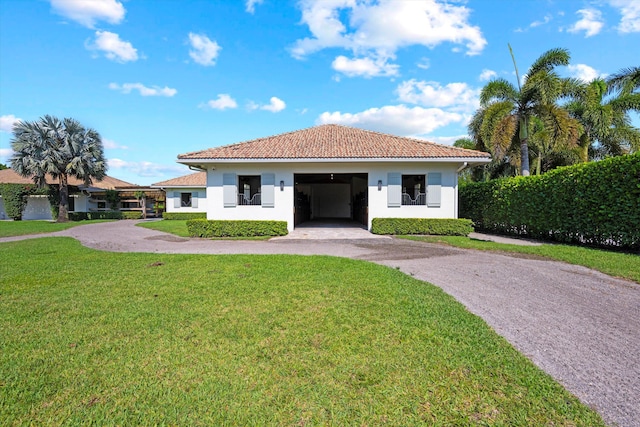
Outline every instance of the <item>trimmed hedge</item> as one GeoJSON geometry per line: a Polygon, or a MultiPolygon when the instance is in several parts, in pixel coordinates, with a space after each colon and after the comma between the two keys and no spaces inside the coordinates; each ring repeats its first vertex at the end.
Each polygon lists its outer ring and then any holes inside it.
{"type": "Polygon", "coordinates": [[[183,220],[202,219],[206,219],[206,212],[197,213],[179,212],[163,212],[162,215],[163,219],[168,220],[183,220]]]}
{"type": "Polygon", "coordinates": [[[503,234],[526,236],[531,238],[636,251],[640,250],[640,152],[633,155],[619,156],[604,160],[555,169],[541,176],[518,177],[479,183],[470,183],[460,188],[460,216],[471,219],[479,230],[503,234]]]}
{"type": "MultiPolygon", "coordinates": [[[[103,212],[73,212],[69,213],[69,220],[74,221],[90,220],[107,219],[123,219],[124,217],[123,212],[117,211],[105,211],[103,212]]],[[[138,217],[134,218],[125,218],[128,219],[140,219],[140,213],[136,212],[132,212],[138,214],[138,217]]]]}
{"type": "Polygon", "coordinates": [[[401,235],[409,235],[411,234],[430,235],[466,236],[473,231],[473,224],[471,220],[465,219],[422,218],[373,218],[371,230],[372,234],[401,235]]]}
{"type": "Polygon", "coordinates": [[[191,237],[201,237],[205,238],[218,237],[244,237],[267,236],[282,236],[288,234],[287,225],[287,221],[266,221],[244,220],[216,220],[195,219],[186,221],[188,232],[191,237]]]}

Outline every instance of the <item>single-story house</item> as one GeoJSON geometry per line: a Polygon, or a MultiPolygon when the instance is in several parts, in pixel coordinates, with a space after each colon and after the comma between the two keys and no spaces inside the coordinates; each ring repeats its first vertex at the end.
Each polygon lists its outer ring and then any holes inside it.
{"type": "Polygon", "coordinates": [[[207,176],[206,172],[197,172],[191,174],[160,182],[152,184],[150,187],[159,189],[166,193],[166,212],[196,212],[200,213],[207,212],[207,197],[206,199],[207,176]]]}
{"type": "MultiPolygon", "coordinates": [[[[329,124],[179,155],[178,162],[206,173],[206,210],[208,219],[285,220],[290,231],[298,224],[312,219],[335,218],[350,219],[361,223],[370,230],[372,218],[456,218],[458,214],[457,199],[458,187],[457,183],[458,173],[466,167],[490,162],[490,155],[486,153],[349,127],[329,124]]],[[[175,187],[173,197],[190,192],[193,207],[193,194],[197,192],[198,207],[202,202],[201,187],[190,186],[185,192],[175,187]]]]}
{"type": "MultiPolygon", "coordinates": [[[[106,190],[116,190],[120,198],[118,205],[114,209],[122,211],[140,211],[141,208],[134,194],[138,191],[144,191],[147,199],[146,207],[149,215],[154,214],[155,202],[163,202],[164,194],[156,189],[141,187],[107,175],[104,179],[93,182],[90,186],[86,186],[84,182],[73,177],[69,177],[68,181],[69,187],[69,212],[93,212],[108,211],[112,209],[106,198],[106,190]]],[[[22,215],[22,220],[52,220],[51,206],[46,195],[30,195],[22,215]]],[[[0,170],[0,183],[34,185],[33,179],[23,177],[11,169],[0,170]]],[[[0,194],[0,219],[9,219],[4,208],[4,203],[0,194]]],[[[58,184],[58,180],[47,175],[46,180],[48,185],[58,184]]]]}

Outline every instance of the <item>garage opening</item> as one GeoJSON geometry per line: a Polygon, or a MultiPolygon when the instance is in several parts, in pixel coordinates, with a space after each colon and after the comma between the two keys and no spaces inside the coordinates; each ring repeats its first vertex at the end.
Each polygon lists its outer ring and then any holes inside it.
{"type": "Polygon", "coordinates": [[[367,197],[368,189],[367,183],[368,177],[366,173],[325,173],[321,174],[294,174],[295,188],[295,218],[294,225],[312,222],[338,226],[356,223],[367,227],[368,201],[367,197]]]}

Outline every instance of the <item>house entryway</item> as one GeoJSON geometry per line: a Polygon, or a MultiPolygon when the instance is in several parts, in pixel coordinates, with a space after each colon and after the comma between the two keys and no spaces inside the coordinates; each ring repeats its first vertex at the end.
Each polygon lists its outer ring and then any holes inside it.
{"type": "Polygon", "coordinates": [[[285,236],[272,238],[271,240],[295,240],[299,239],[312,240],[345,240],[368,239],[389,239],[389,236],[383,236],[370,233],[364,225],[350,219],[318,219],[304,222],[295,226],[295,229],[285,236]]]}
{"type": "Polygon", "coordinates": [[[368,189],[368,177],[366,173],[320,173],[316,174],[294,174],[295,188],[295,214],[294,227],[311,222],[316,225],[320,224],[325,228],[341,228],[356,223],[358,227],[366,227],[368,219],[368,201],[367,197],[368,189]]]}

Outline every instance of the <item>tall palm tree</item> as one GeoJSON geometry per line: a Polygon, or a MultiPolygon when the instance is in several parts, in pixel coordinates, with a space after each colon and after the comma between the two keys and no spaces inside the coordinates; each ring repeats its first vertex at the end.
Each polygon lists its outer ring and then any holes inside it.
{"type": "Polygon", "coordinates": [[[567,111],[557,105],[557,101],[566,94],[567,80],[560,77],[555,71],[556,66],[568,65],[570,56],[566,49],[552,49],[542,54],[531,66],[521,80],[511,46],[509,47],[516,73],[517,86],[502,78],[493,79],[481,91],[480,98],[481,106],[468,128],[477,141],[481,141],[495,155],[510,155],[513,162],[519,161],[522,176],[530,175],[529,158],[529,141],[532,117],[537,117],[543,122],[552,139],[569,143],[577,138],[579,124],[568,115],[567,111]]]}
{"type": "Polygon", "coordinates": [[[41,187],[46,186],[46,174],[58,180],[59,186],[59,205],[58,222],[68,221],[68,178],[72,176],[83,181],[88,185],[95,179],[100,180],[106,176],[107,164],[104,157],[102,141],[100,135],[95,130],[85,128],[76,120],[69,118],[61,120],[52,116],[47,115],[34,122],[20,121],[14,125],[11,146],[14,153],[11,159],[11,168],[23,177],[32,177],[35,184],[41,187]]]}
{"type": "Polygon", "coordinates": [[[640,67],[635,66],[624,69],[609,77],[607,81],[610,90],[616,90],[626,94],[637,93],[640,91],[640,67]]]}
{"type": "Polygon", "coordinates": [[[583,130],[579,139],[579,154],[581,162],[587,162],[590,157],[601,157],[622,154],[640,149],[640,129],[631,125],[630,111],[640,111],[640,93],[634,93],[640,81],[636,70],[635,90],[633,80],[623,73],[611,78],[608,82],[601,78],[597,78],[588,83],[576,84],[573,93],[572,99],[565,107],[573,117],[581,123],[583,130]]]}

